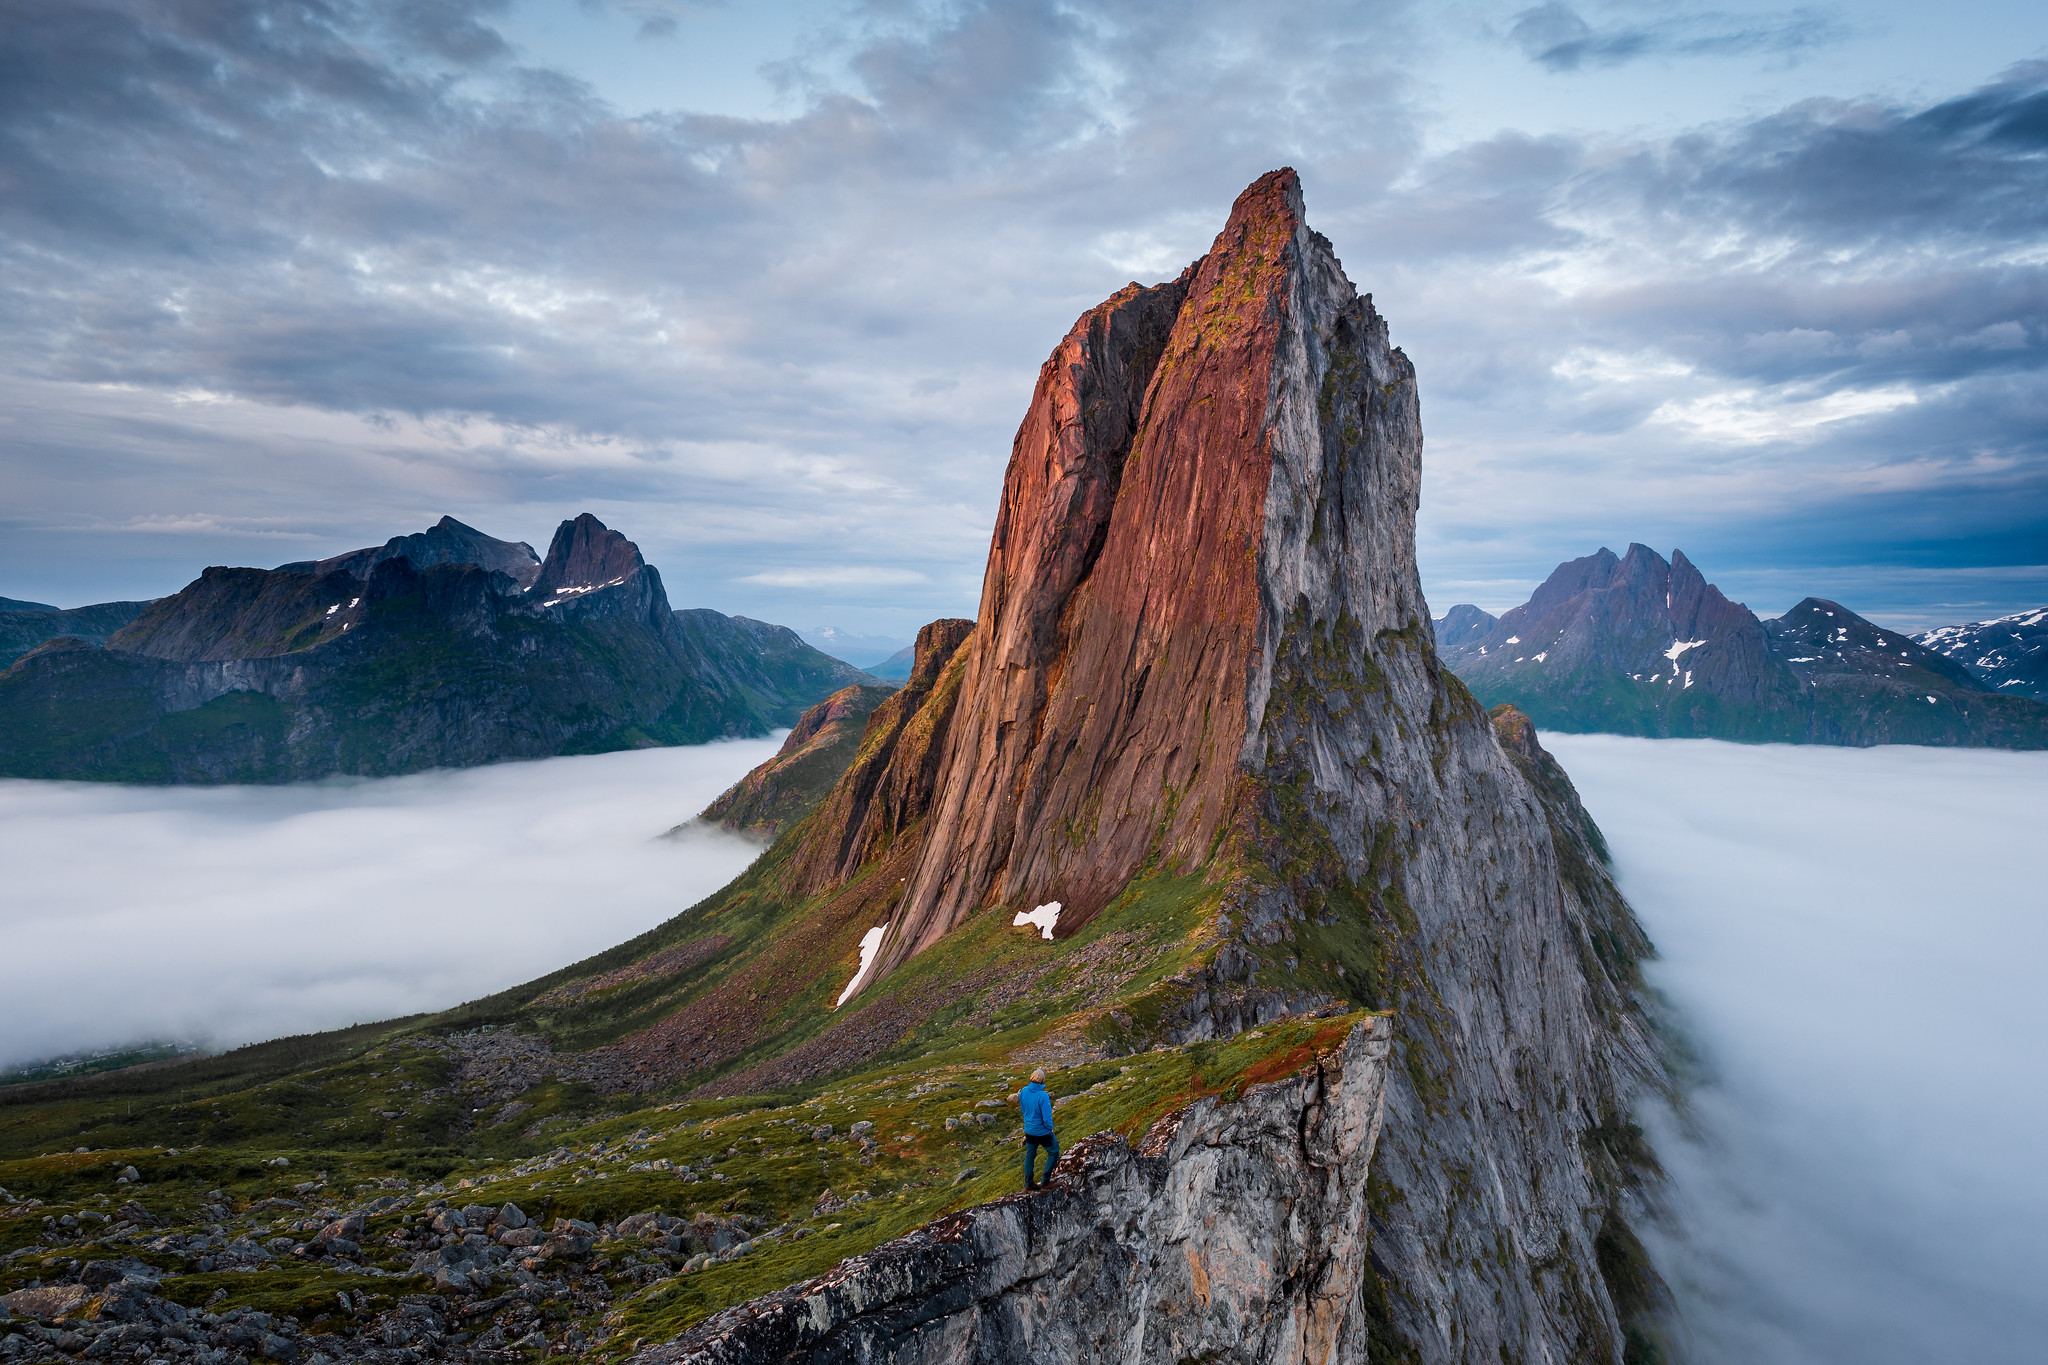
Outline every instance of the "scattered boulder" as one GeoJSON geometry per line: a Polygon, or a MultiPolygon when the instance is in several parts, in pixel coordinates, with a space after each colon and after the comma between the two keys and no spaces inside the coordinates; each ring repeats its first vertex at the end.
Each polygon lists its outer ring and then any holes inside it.
{"type": "Polygon", "coordinates": [[[82,1305],[91,1297],[91,1290],[84,1284],[60,1284],[20,1290],[0,1297],[0,1303],[13,1315],[34,1318],[48,1322],[63,1318],[82,1305]]]}

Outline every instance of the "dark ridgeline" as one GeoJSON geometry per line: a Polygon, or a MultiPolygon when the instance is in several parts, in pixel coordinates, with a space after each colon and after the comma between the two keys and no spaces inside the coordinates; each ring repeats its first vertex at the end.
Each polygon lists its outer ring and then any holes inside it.
{"type": "Polygon", "coordinates": [[[659,574],[628,539],[586,513],[562,524],[544,561],[523,543],[499,541],[447,517],[430,530],[344,555],[268,569],[214,567],[178,594],[144,605],[98,637],[74,629],[24,653],[0,678],[0,775],[154,782],[278,782],[340,774],[371,775],[764,734],[836,689],[873,679],[805,645],[788,629],[705,610],[671,611],[659,574]]]}
{"type": "Polygon", "coordinates": [[[2048,747],[2048,707],[1979,674],[1958,657],[1972,651],[1963,627],[1930,633],[1947,651],[1875,625],[1835,602],[1809,596],[1780,618],[1764,621],[1710,585],[1680,550],[1668,561],[1646,546],[1633,543],[1621,558],[1607,550],[1560,565],[1526,603],[1493,619],[1476,607],[1457,605],[1435,624],[1443,659],[1485,704],[1514,704],[1542,727],[1560,731],[1862,746],[1901,743],[2030,749],[2048,747]]]}

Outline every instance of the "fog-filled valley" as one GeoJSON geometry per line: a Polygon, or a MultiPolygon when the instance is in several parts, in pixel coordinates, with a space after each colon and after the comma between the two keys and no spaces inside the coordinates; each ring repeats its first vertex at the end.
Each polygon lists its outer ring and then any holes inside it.
{"type": "Polygon", "coordinates": [[[1718,1364],[2038,1360],[2048,1309],[2048,1177],[2039,1164],[2048,1042],[2039,1022],[2039,979],[2048,933],[2037,851],[2048,798],[2048,756],[1979,750],[1762,746],[1545,733],[1610,842],[1620,883],[1661,954],[1648,976],[1666,997],[1701,1073],[1682,1115],[1647,1115],[1684,1234],[1653,1247],[1706,1361],[1718,1364]]]}
{"type": "Polygon", "coordinates": [[[660,839],[778,747],[780,734],[763,739],[513,763],[387,779],[207,788],[0,781],[0,866],[7,868],[0,934],[17,969],[0,1001],[0,1065],[147,1039],[195,1040],[218,1047],[437,1009],[527,980],[625,940],[679,912],[740,873],[759,845],[711,828],[660,839]]]}

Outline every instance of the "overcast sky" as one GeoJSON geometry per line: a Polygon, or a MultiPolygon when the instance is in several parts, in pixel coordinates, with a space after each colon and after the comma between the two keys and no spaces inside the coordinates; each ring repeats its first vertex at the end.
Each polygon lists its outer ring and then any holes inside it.
{"type": "Polygon", "coordinates": [[[1664,3],[857,3],[728,4],[651,0],[0,0],[0,594],[69,604],[173,592],[209,563],[275,564],[370,544],[449,515],[542,546],[557,520],[588,508],[641,542],[678,604],[905,637],[927,618],[973,613],[1003,465],[1038,365],[1077,313],[1131,279],[1166,279],[1206,248],[1242,185],[1281,163],[1301,171],[1309,212],[1418,366],[1427,439],[1421,561],[1432,604],[1513,605],[1560,560],[1634,540],[1685,550],[1728,592],[1770,615],[1815,592],[1897,625],[1981,618],[2048,601],[2048,10],[2021,2],[1700,8],[1664,3]]]}

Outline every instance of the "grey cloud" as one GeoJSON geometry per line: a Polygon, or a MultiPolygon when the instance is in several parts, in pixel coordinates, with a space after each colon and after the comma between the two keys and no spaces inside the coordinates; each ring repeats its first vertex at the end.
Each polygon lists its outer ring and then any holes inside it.
{"type": "Polygon", "coordinates": [[[0,37],[0,61],[40,82],[0,118],[0,172],[25,192],[0,197],[0,365],[58,405],[20,413],[8,464],[18,516],[56,535],[90,501],[27,463],[118,472],[134,511],[280,516],[315,507],[341,538],[379,509],[459,516],[521,535],[600,503],[717,607],[808,619],[807,600],[742,580],[799,552],[835,564],[892,556],[929,586],[875,594],[865,610],[927,615],[971,610],[1003,459],[1038,363],[1074,315],[1134,276],[1159,279],[1200,253],[1241,185],[1283,161],[1303,170],[1312,214],[1422,369],[1431,433],[1424,543],[1470,577],[1537,575],[1628,518],[1753,554],[1792,553],[1738,527],[1804,538],[1853,524],[1868,556],[1889,537],[1960,544],[1899,520],[1914,505],[1997,526],[2043,523],[2031,383],[2047,340],[2038,263],[2041,73],[2030,67],[1936,107],[1821,102],[1667,141],[1504,135],[1425,159],[1409,79],[1420,15],[1404,5],[871,5],[790,57],[784,72],[809,101],[790,119],[616,115],[587,86],[460,39],[492,6],[436,9],[446,41],[406,37],[396,7],[330,3],[265,28],[258,6],[42,5],[0,37]],[[1908,387],[1919,402],[1742,447],[1710,444],[1668,414],[1725,392],[1764,408],[1908,387]],[[114,452],[138,405],[103,385],[230,396],[225,404],[161,402],[145,423],[184,427],[114,452]],[[1943,469],[1873,492],[1853,478],[1932,459],[1943,469]],[[267,471],[236,483],[207,471],[208,442],[226,467],[267,471]],[[324,413],[359,424],[314,438],[324,413]]]}
{"type": "Polygon", "coordinates": [[[1533,61],[1556,72],[1620,65],[1646,56],[1727,56],[1795,52],[1839,41],[1848,32],[1841,23],[1811,10],[1798,10],[1783,16],[1734,15],[1716,12],[1671,13],[1652,21],[1595,29],[1574,7],[1556,0],[1518,13],[1507,37],[1533,61]]]}

